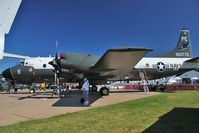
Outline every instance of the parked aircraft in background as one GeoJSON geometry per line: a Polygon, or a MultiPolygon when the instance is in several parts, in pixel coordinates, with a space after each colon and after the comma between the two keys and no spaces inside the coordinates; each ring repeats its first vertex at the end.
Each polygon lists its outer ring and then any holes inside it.
{"type": "MultiPolygon", "coordinates": [[[[195,70],[198,69],[198,58],[192,58],[192,53],[190,40],[189,35],[189,31],[183,27],[177,46],[171,51],[167,53],[150,57],[143,57],[147,52],[152,50],[148,49],[138,48],[121,48],[111,49],[106,52],[103,56],[97,56],[85,54],[71,53],[65,53],[61,54],[59,58],[45,57],[32,58],[24,59],[18,63],[18,65],[9,68],[2,73],[3,76],[9,79],[14,80],[17,82],[31,83],[34,82],[54,82],[54,72],[65,82],[80,82],[83,77],[87,77],[92,85],[92,90],[96,90],[96,85],[105,84],[109,81],[125,80],[126,75],[130,74],[127,80],[140,80],[139,73],[140,71],[144,72],[148,79],[149,80],[153,79],[157,79],[174,75],[179,75],[191,70],[195,70]]],[[[108,94],[108,88],[103,87],[101,91],[103,95],[108,94]]]]}

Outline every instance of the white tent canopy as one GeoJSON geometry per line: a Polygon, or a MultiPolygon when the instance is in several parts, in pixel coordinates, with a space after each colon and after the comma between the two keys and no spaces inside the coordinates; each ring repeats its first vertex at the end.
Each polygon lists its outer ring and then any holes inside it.
{"type": "Polygon", "coordinates": [[[199,80],[199,78],[197,77],[193,77],[190,79],[195,80],[199,80]]]}
{"type": "Polygon", "coordinates": [[[183,79],[179,77],[177,77],[173,79],[177,80],[181,80],[183,79]]]}

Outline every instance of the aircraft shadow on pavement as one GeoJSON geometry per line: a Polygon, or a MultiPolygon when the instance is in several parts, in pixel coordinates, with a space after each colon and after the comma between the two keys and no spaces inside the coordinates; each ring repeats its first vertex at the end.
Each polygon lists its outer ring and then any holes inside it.
{"type": "MultiPolygon", "coordinates": [[[[18,91],[17,93],[13,92],[6,92],[0,93],[1,95],[6,94],[12,94],[10,95],[15,94],[17,94],[15,95],[20,94],[30,94],[28,91],[24,92],[18,91]]],[[[36,91],[36,94],[49,95],[46,93],[51,93],[51,91],[47,91],[39,92],[36,91]]]]}
{"type": "MultiPolygon", "coordinates": [[[[80,99],[82,98],[82,92],[80,91],[74,91],[71,93],[72,94],[63,98],[60,98],[57,102],[52,105],[52,106],[57,107],[85,107],[84,105],[80,103],[80,99]]],[[[98,93],[100,92],[89,92],[89,105],[90,105],[96,101],[100,98],[103,97],[98,93]]]]}
{"type": "MultiPolygon", "coordinates": [[[[18,93],[10,96],[8,97],[13,97],[18,99],[16,100],[34,99],[42,100],[46,99],[44,100],[51,99],[59,99],[51,106],[58,107],[85,107],[84,105],[80,103],[80,99],[82,98],[82,92],[79,90],[73,90],[71,94],[70,95],[68,94],[64,97],[60,98],[56,96],[54,97],[52,97],[52,93],[51,91],[41,92],[37,92],[33,94],[25,93],[18,93]],[[25,94],[25,96],[20,96],[17,94],[25,94]]],[[[89,105],[96,101],[97,100],[102,97],[99,93],[100,92],[89,92],[89,105]]]]}
{"type": "Polygon", "coordinates": [[[169,133],[198,133],[199,129],[199,109],[197,108],[175,108],[166,114],[160,117],[159,120],[152,125],[144,131],[141,133],[162,133],[160,132],[169,133]]]}
{"type": "Polygon", "coordinates": [[[17,100],[32,99],[52,99],[55,97],[52,97],[52,93],[50,92],[37,92],[33,94],[28,93],[18,93],[17,93],[11,96],[8,97],[16,97],[17,99],[17,100]],[[19,96],[16,94],[26,94],[26,95],[26,96],[19,96]],[[27,94],[29,95],[27,96],[27,94]]]}

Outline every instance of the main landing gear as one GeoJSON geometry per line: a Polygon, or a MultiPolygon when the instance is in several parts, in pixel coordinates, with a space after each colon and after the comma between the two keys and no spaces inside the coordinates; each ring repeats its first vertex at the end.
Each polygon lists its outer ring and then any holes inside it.
{"type": "Polygon", "coordinates": [[[156,91],[158,89],[163,92],[165,91],[166,87],[165,86],[161,84],[162,85],[153,85],[151,88],[152,91],[156,91]]]}
{"type": "MultiPolygon", "coordinates": [[[[104,86],[105,87],[101,87],[99,92],[101,92],[99,93],[103,96],[105,96],[109,95],[109,88],[104,86]]],[[[94,84],[91,88],[92,91],[95,92],[97,91],[97,86],[95,85],[94,84]]]]}
{"type": "Polygon", "coordinates": [[[32,94],[35,93],[35,89],[33,88],[34,89],[30,89],[29,92],[30,93],[32,94]]]}
{"type": "Polygon", "coordinates": [[[34,92],[35,94],[35,90],[34,86],[35,84],[33,82],[30,88],[29,93],[33,94],[34,92]]]}
{"type": "Polygon", "coordinates": [[[105,96],[109,95],[109,89],[106,87],[102,87],[100,90],[100,94],[103,96],[105,96]]]}

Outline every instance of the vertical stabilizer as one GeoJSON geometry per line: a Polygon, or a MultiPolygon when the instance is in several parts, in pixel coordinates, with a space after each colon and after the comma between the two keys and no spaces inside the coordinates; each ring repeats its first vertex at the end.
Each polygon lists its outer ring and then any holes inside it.
{"type": "Polygon", "coordinates": [[[5,34],[8,34],[13,22],[17,12],[22,0],[0,0],[0,61],[3,57],[4,51],[5,38],[5,34]]]}
{"type": "Polygon", "coordinates": [[[152,57],[161,57],[170,58],[168,57],[175,58],[192,58],[192,49],[191,45],[190,36],[188,29],[184,28],[183,28],[181,32],[181,34],[176,47],[171,51],[167,53],[162,54],[154,56],[152,57]]]}

